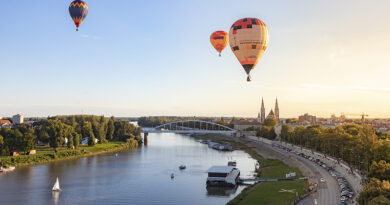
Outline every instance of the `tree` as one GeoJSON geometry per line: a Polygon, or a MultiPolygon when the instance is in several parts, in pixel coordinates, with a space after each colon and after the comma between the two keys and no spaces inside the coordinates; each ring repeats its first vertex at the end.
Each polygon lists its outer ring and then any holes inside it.
{"type": "Polygon", "coordinates": [[[293,118],[291,119],[286,119],[286,123],[291,124],[296,124],[298,122],[297,119],[293,118]]]}
{"type": "Polygon", "coordinates": [[[226,126],[227,124],[224,119],[224,117],[221,117],[220,120],[217,121],[217,124],[224,125],[226,126]]]}
{"type": "Polygon", "coordinates": [[[34,134],[34,130],[30,129],[27,129],[23,134],[22,132],[23,136],[21,143],[21,151],[25,151],[23,152],[27,153],[34,149],[35,147],[36,141],[35,143],[36,135],[34,134]]]}
{"type": "Polygon", "coordinates": [[[371,165],[370,168],[369,177],[373,177],[382,180],[386,180],[390,181],[390,164],[383,160],[382,160],[378,162],[378,163],[374,161],[371,165]]]}
{"type": "Polygon", "coordinates": [[[80,134],[76,132],[73,136],[73,144],[76,149],[79,145],[80,143],[81,134],[80,136],[80,134]]]}
{"type": "Polygon", "coordinates": [[[359,195],[359,196],[358,200],[359,204],[370,204],[371,200],[378,200],[374,198],[376,198],[381,196],[382,195],[386,198],[390,198],[390,182],[386,180],[382,181],[379,181],[381,180],[375,178],[371,178],[368,184],[364,186],[363,185],[363,190],[359,195]]]}
{"type": "Polygon", "coordinates": [[[390,140],[390,133],[383,133],[379,132],[378,134],[377,132],[378,138],[378,139],[385,140],[387,139],[390,140]]]}
{"type": "Polygon", "coordinates": [[[380,195],[376,197],[369,201],[368,205],[389,205],[390,203],[390,199],[385,197],[386,196],[380,195]]]}
{"type": "Polygon", "coordinates": [[[2,135],[0,135],[0,155],[2,155],[4,150],[3,151],[4,147],[4,139],[2,135]]]}
{"type": "Polygon", "coordinates": [[[73,148],[73,144],[74,144],[73,140],[74,138],[75,132],[73,127],[68,125],[64,125],[63,130],[64,128],[64,137],[68,140],[67,143],[67,147],[69,148],[73,148]]]}
{"type": "Polygon", "coordinates": [[[276,119],[272,118],[266,118],[264,121],[263,125],[266,126],[276,126],[277,124],[277,123],[276,119]]]}
{"type": "Polygon", "coordinates": [[[108,141],[106,140],[107,130],[107,125],[106,120],[104,116],[101,116],[99,122],[99,126],[98,131],[99,135],[98,140],[99,138],[100,143],[104,143],[108,141]]]}
{"type": "Polygon", "coordinates": [[[88,145],[91,146],[95,145],[95,135],[94,135],[91,122],[85,121],[84,122],[82,128],[82,134],[83,138],[86,137],[88,137],[88,145]]]}
{"type": "Polygon", "coordinates": [[[290,137],[292,133],[292,128],[288,125],[283,125],[281,129],[281,135],[280,135],[282,140],[284,141],[288,141],[288,140],[290,137]]]}
{"type": "Polygon", "coordinates": [[[65,133],[64,128],[64,124],[59,120],[47,120],[43,126],[44,126],[43,128],[50,138],[50,146],[56,150],[56,149],[64,143],[64,135],[65,133]]]}
{"type": "Polygon", "coordinates": [[[390,163],[390,140],[386,139],[384,140],[380,140],[376,142],[372,145],[371,150],[373,156],[373,160],[375,161],[384,160],[390,163]]]}
{"type": "Polygon", "coordinates": [[[67,147],[69,148],[73,148],[74,146],[74,140],[73,142],[74,137],[72,135],[68,137],[67,147]]]}
{"type": "Polygon", "coordinates": [[[39,141],[45,144],[48,144],[50,142],[50,138],[49,134],[45,131],[47,130],[39,130],[37,135],[38,135],[37,137],[39,141]]]}
{"type": "Polygon", "coordinates": [[[100,135],[99,129],[100,127],[99,123],[94,115],[92,118],[92,123],[91,121],[93,133],[95,137],[96,138],[100,140],[101,136],[100,135]]]}
{"type": "Polygon", "coordinates": [[[275,138],[276,140],[277,135],[275,131],[275,127],[271,127],[271,129],[268,134],[268,139],[274,140],[275,138]]]}
{"type": "Polygon", "coordinates": [[[109,120],[107,127],[107,133],[106,135],[108,140],[113,140],[114,136],[115,128],[114,121],[115,123],[115,118],[112,116],[109,120]]]}
{"type": "Polygon", "coordinates": [[[270,126],[262,126],[262,128],[261,128],[259,133],[256,134],[259,136],[265,138],[270,139],[272,140],[276,138],[275,128],[270,126]]]}
{"type": "Polygon", "coordinates": [[[292,136],[292,143],[296,144],[300,144],[298,145],[302,146],[302,140],[304,133],[304,132],[306,128],[303,126],[296,126],[294,130],[292,136]]]}

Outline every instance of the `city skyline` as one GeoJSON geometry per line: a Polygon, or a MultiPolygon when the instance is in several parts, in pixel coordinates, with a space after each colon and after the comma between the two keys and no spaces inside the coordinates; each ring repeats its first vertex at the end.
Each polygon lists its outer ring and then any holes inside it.
{"type": "Polygon", "coordinates": [[[38,3],[26,0],[16,2],[8,1],[4,6],[18,10],[6,10],[0,14],[3,19],[13,15],[13,21],[4,21],[0,33],[0,42],[5,49],[0,49],[0,70],[2,83],[8,89],[3,89],[0,105],[0,116],[11,116],[18,113],[29,116],[45,117],[51,115],[88,114],[124,116],[136,116],[163,115],[256,117],[261,105],[261,96],[265,98],[265,107],[273,107],[271,99],[278,97],[281,118],[297,117],[305,112],[320,117],[329,117],[334,113],[367,113],[372,118],[390,118],[390,88],[388,84],[390,44],[388,24],[390,1],[354,1],[308,2],[304,1],[288,2],[244,1],[238,11],[235,4],[224,1],[179,2],[171,1],[151,3],[120,1],[121,6],[105,4],[101,1],[87,2],[90,10],[88,17],[76,33],[67,10],[69,2],[54,2],[47,0],[38,3]],[[221,59],[209,43],[209,36],[213,31],[221,29],[227,31],[236,20],[245,17],[262,18],[269,28],[270,39],[268,48],[251,74],[253,82],[247,84],[242,68],[229,48],[224,49],[221,59]],[[38,9],[46,9],[46,15],[35,15],[38,9]],[[216,15],[215,7],[224,9],[216,15]]]}

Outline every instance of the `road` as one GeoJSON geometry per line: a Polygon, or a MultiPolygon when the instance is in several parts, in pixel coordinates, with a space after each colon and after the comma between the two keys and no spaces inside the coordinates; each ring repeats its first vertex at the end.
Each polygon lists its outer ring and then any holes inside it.
{"type": "MultiPolygon", "coordinates": [[[[347,180],[355,194],[352,200],[352,204],[356,203],[356,198],[357,200],[358,195],[362,190],[362,186],[361,182],[362,180],[362,176],[357,173],[353,174],[349,172],[350,169],[348,165],[343,162],[337,164],[337,160],[328,156],[325,158],[323,154],[314,151],[314,156],[312,151],[307,149],[303,148],[301,152],[305,153],[304,154],[312,156],[318,158],[325,163],[329,165],[333,166],[334,170],[335,170],[343,175],[347,180]]],[[[285,146],[295,150],[298,151],[301,149],[299,147],[288,143],[281,143],[277,142],[277,143],[285,146]]]]}
{"type": "Polygon", "coordinates": [[[264,140],[259,141],[256,137],[248,137],[250,141],[259,144],[275,151],[279,153],[285,157],[279,157],[282,161],[286,162],[286,158],[291,161],[293,160],[299,163],[296,163],[302,171],[304,175],[309,177],[309,183],[318,183],[319,187],[318,192],[305,200],[304,200],[299,204],[310,205],[314,204],[317,205],[335,205],[340,204],[340,192],[339,187],[336,181],[326,170],[319,166],[315,163],[307,159],[285,151],[275,147],[272,147],[270,141],[264,140]],[[326,182],[320,182],[320,178],[324,178],[326,182]]]}
{"type": "MultiPolygon", "coordinates": [[[[305,158],[300,157],[295,155],[294,157],[295,157],[304,164],[315,173],[314,178],[317,182],[319,185],[318,192],[312,196],[313,200],[316,200],[318,205],[339,204],[340,204],[340,190],[338,184],[334,178],[324,169],[311,161],[305,158]],[[320,182],[321,177],[325,179],[325,182],[320,182]]],[[[289,154],[292,155],[294,154],[289,154]]]]}

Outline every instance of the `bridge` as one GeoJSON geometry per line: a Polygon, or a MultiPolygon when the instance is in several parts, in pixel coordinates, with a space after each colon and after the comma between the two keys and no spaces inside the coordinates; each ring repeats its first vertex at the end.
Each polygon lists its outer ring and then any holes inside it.
{"type": "Polygon", "coordinates": [[[200,120],[186,120],[184,121],[180,121],[172,122],[157,126],[153,128],[142,128],[142,132],[146,134],[151,133],[167,133],[190,134],[235,134],[236,132],[237,131],[229,127],[219,124],[213,122],[200,120]]]}

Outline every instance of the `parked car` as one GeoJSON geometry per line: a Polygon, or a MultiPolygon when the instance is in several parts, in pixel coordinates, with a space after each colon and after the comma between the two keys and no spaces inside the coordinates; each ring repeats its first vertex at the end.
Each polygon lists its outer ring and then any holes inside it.
{"type": "Polygon", "coordinates": [[[344,201],[348,200],[348,198],[344,196],[342,196],[341,198],[340,196],[340,201],[342,202],[346,202],[344,201]]]}

